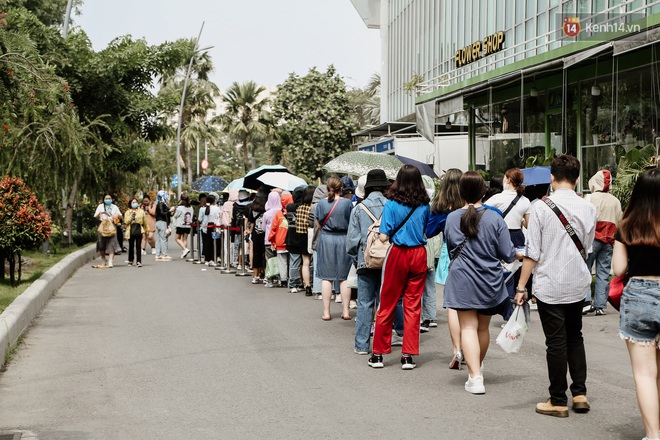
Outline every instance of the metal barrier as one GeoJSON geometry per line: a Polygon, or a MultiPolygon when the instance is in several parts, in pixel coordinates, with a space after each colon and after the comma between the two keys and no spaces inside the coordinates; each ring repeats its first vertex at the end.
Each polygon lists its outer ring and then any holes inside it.
{"type": "Polygon", "coordinates": [[[223,271],[226,269],[225,260],[225,253],[222,244],[223,240],[226,239],[226,226],[216,226],[216,228],[221,230],[220,235],[219,233],[219,238],[213,241],[214,245],[214,261],[216,265],[215,270],[223,271]],[[218,241],[220,241],[220,245],[219,247],[220,253],[219,259],[217,253],[218,249],[218,241]],[[220,261],[218,263],[218,258],[220,261]]]}
{"type": "Polygon", "coordinates": [[[237,219],[240,225],[239,232],[239,237],[236,239],[239,240],[239,247],[238,260],[239,266],[238,270],[234,276],[251,276],[251,273],[246,270],[247,262],[246,254],[245,249],[245,228],[243,215],[239,215],[237,219]]]}
{"type": "Polygon", "coordinates": [[[195,258],[196,253],[199,254],[199,250],[195,248],[195,235],[199,236],[200,234],[198,230],[197,229],[197,224],[192,222],[190,232],[189,238],[190,236],[190,249],[189,247],[190,252],[189,257],[191,258],[186,259],[187,262],[191,262],[195,263],[197,261],[195,258]]]}
{"type": "Polygon", "coordinates": [[[230,229],[234,228],[225,228],[225,232],[226,232],[224,236],[225,240],[225,247],[224,245],[225,253],[225,257],[223,261],[226,267],[220,273],[227,274],[234,274],[237,272],[231,266],[231,248],[230,229]]]}

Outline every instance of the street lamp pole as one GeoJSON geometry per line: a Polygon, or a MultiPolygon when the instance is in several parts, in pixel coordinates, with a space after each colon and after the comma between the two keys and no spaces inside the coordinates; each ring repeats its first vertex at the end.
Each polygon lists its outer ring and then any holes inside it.
{"type": "MultiPolygon", "coordinates": [[[[178,179],[177,192],[177,196],[180,200],[182,183],[181,168],[181,132],[183,120],[183,115],[187,86],[191,73],[193,61],[198,49],[199,42],[204,26],[204,22],[203,22],[199,32],[197,40],[195,41],[194,50],[190,60],[186,76],[184,81],[184,85],[182,93],[177,130],[177,153],[176,157],[177,163],[177,175],[178,179]]],[[[192,166],[189,163],[188,166],[192,166]]]]}
{"type": "Polygon", "coordinates": [[[68,30],[70,22],[71,11],[72,11],[73,0],[68,0],[63,28],[63,38],[66,39],[68,34],[68,30]]]}

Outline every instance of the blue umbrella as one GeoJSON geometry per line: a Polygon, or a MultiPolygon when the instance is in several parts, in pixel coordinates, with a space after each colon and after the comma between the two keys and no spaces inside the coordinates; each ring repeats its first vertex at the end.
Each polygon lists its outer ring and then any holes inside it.
{"type": "Polygon", "coordinates": [[[531,168],[521,169],[524,176],[523,184],[527,186],[537,185],[542,184],[550,184],[550,166],[536,166],[531,168]]]}
{"type": "Polygon", "coordinates": [[[236,179],[229,183],[229,184],[226,189],[231,190],[231,189],[240,190],[242,187],[243,189],[244,182],[244,178],[238,178],[240,179],[236,179]]]}
{"type": "Polygon", "coordinates": [[[427,175],[433,178],[438,178],[438,176],[435,172],[432,167],[425,163],[406,157],[398,155],[394,156],[404,164],[412,165],[419,169],[420,173],[423,175],[427,175]]]}
{"type": "Polygon", "coordinates": [[[226,180],[220,177],[216,176],[203,176],[194,181],[191,185],[191,189],[199,192],[222,191],[229,184],[226,180]]]}
{"type": "Polygon", "coordinates": [[[258,190],[264,183],[258,180],[258,177],[266,173],[271,172],[281,172],[290,173],[288,169],[281,165],[264,165],[259,167],[248,172],[244,177],[243,187],[249,189],[258,190]]]}

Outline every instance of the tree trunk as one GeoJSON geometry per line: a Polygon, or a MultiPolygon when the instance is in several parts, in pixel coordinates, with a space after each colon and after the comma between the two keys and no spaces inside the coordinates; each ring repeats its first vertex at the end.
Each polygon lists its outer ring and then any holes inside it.
{"type": "Polygon", "coordinates": [[[186,161],[187,173],[188,177],[187,182],[189,185],[192,184],[193,180],[193,166],[192,153],[192,149],[191,147],[187,147],[185,152],[186,156],[186,161]]]}
{"type": "Polygon", "coordinates": [[[243,136],[242,148],[242,152],[244,168],[245,173],[247,173],[250,169],[250,164],[248,158],[248,140],[246,135],[243,136]]]}
{"type": "Polygon", "coordinates": [[[65,213],[64,232],[62,236],[62,245],[69,246],[73,243],[72,236],[73,213],[76,202],[78,197],[78,189],[80,177],[83,171],[79,169],[78,175],[74,178],[72,186],[68,196],[67,201],[65,213]]]}
{"type": "Polygon", "coordinates": [[[16,286],[15,273],[15,256],[14,252],[10,252],[9,257],[9,264],[10,278],[10,282],[11,286],[16,286]]]}
{"type": "Polygon", "coordinates": [[[21,253],[19,252],[17,253],[18,257],[18,274],[17,283],[20,283],[22,276],[22,260],[21,253]]]}

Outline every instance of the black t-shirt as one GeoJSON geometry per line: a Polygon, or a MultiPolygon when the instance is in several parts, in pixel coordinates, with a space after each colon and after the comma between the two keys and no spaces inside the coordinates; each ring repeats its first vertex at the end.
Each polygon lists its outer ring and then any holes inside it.
{"type": "MultiPolygon", "coordinates": [[[[660,247],[646,246],[636,246],[626,245],[628,256],[628,276],[632,277],[637,276],[660,276],[660,247]]],[[[618,229],[615,235],[615,240],[622,242],[622,240],[618,229]]]]}

